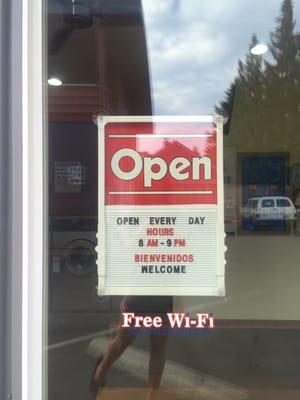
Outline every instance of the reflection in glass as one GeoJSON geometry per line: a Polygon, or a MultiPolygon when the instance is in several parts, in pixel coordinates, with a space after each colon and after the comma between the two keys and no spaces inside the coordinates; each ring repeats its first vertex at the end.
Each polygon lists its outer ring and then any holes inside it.
{"type": "MultiPolygon", "coordinates": [[[[189,397],[204,398],[215,393],[231,399],[252,398],[257,400],[299,398],[299,364],[296,351],[299,339],[299,296],[300,172],[300,97],[299,28],[300,0],[267,1],[149,0],[45,0],[47,11],[47,53],[45,82],[52,77],[61,79],[61,86],[48,86],[49,231],[48,400],[72,399],[80,400],[89,398],[89,384],[96,358],[105,352],[113,337],[119,338],[118,327],[121,298],[97,296],[97,271],[95,256],[98,198],[97,178],[98,148],[97,128],[92,121],[93,115],[209,115],[217,113],[224,116],[224,199],[227,253],[226,282],[227,298],[183,297],[172,301],[191,314],[207,310],[215,315],[217,328],[210,333],[183,335],[181,331],[170,334],[168,348],[163,344],[158,354],[160,360],[166,360],[162,382],[162,398],[189,397]],[[267,53],[256,55],[250,50],[263,43],[269,47],[267,53]]],[[[145,399],[148,389],[149,331],[141,333],[120,360],[110,369],[105,388],[97,398],[145,399]]],[[[160,148],[153,148],[150,138],[146,149],[139,142],[140,150],[152,154],[172,148],[173,153],[180,144],[172,140],[162,141],[160,148]]],[[[200,154],[202,149],[194,149],[192,142],[185,150],[200,154]]]]}

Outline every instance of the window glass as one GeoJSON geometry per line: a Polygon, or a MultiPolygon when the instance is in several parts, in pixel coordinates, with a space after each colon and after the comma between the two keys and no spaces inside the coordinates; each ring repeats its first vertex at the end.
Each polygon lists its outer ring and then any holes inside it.
{"type": "Polygon", "coordinates": [[[262,200],[262,206],[263,208],[274,207],[274,200],[270,199],[264,199],[266,200],[262,200]]]}
{"type": "MultiPolygon", "coordinates": [[[[288,207],[300,208],[300,4],[300,0],[218,0],[44,0],[47,19],[44,45],[48,143],[49,255],[48,272],[47,359],[47,382],[48,400],[119,399],[235,399],[276,400],[300,398],[299,360],[298,356],[300,319],[299,262],[300,212],[283,210],[288,207]],[[160,296],[133,296],[121,290],[115,295],[99,294],[98,278],[103,272],[103,265],[97,265],[103,239],[97,232],[108,221],[99,219],[98,182],[103,171],[98,169],[102,149],[97,124],[103,116],[128,118],[168,116],[180,120],[185,117],[222,116],[222,170],[224,189],[221,194],[225,228],[225,295],[209,296],[191,295],[188,286],[183,296],[165,295],[168,284],[163,285],[160,296]],[[149,315],[165,315],[169,312],[181,312],[192,317],[204,312],[213,317],[215,327],[210,329],[168,329],[154,332],[148,329],[119,330],[120,315],[124,310],[149,315]]],[[[170,174],[165,162],[180,157],[173,165],[173,174],[184,181],[186,175],[195,173],[184,157],[200,157],[206,148],[196,147],[192,139],[187,144],[175,137],[140,145],[140,152],[163,190],[171,190],[161,183],[159,166],[151,164],[154,157],[160,157],[160,167],[170,174]]],[[[114,245],[114,251],[118,253],[120,273],[115,276],[122,288],[122,266],[134,235],[125,234],[114,245]]],[[[163,219],[155,226],[159,245],[173,245],[172,228],[163,219]]],[[[206,251],[218,226],[217,219],[209,230],[204,223],[198,251],[206,251]]],[[[120,166],[126,176],[134,167],[144,176],[145,161],[128,159],[120,166]]],[[[150,273],[160,280],[155,267],[161,265],[152,258],[150,273]]],[[[193,254],[180,250],[186,259],[192,259],[193,254]]],[[[202,224],[200,215],[189,222],[202,224]]],[[[130,177],[122,189],[132,188],[130,177]]],[[[178,247],[185,245],[178,231],[178,247]]],[[[205,165],[211,165],[207,158],[201,167],[205,176],[205,165]]],[[[127,220],[133,230],[137,219],[127,220]]],[[[202,271],[203,281],[212,276],[202,271]]],[[[131,210],[138,210],[139,204],[134,203],[131,210]]]]}
{"type": "Polygon", "coordinates": [[[277,199],[276,202],[277,207],[291,207],[291,206],[288,200],[286,199],[277,199]]]}

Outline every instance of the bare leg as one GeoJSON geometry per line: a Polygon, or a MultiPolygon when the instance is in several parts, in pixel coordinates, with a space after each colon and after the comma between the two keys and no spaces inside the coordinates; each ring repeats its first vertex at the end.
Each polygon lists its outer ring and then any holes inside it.
{"type": "Polygon", "coordinates": [[[147,397],[147,400],[155,400],[157,397],[160,385],[165,363],[166,355],[166,348],[168,337],[167,335],[150,335],[150,350],[149,373],[149,389],[147,397]]]}
{"type": "Polygon", "coordinates": [[[112,365],[123,353],[129,345],[133,342],[136,337],[136,334],[128,334],[128,330],[120,328],[117,335],[110,344],[107,349],[102,361],[99,365],[95,372],[94,379],[100,387],[104,384],[106,376],[109,370],[112,365]]]}

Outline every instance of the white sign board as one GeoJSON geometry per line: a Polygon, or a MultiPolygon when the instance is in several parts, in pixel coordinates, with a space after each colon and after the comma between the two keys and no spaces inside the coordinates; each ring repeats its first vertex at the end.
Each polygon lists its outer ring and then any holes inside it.
{"type": "Polygon", "coordinates": [[[225,295],[224,278],[224,221],[223,200],[222,117],[104,117],[98,119],[99,129],[99,179],[98,264],[99,294],[116,295],[190,295],[221,296],[225,295]]]}

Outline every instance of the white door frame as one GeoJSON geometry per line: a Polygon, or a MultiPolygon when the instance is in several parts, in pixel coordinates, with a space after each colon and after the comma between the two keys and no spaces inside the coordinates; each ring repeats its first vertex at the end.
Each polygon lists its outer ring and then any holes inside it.
{"type": "Polygon", "coordinates": [[[23,145],[22,165],[23,169],[22,178],[23,186],[22,203],[23,207],[22,230],[23,237],[22,250],[22,270],[23,274],[22,283],[22,400],[44,400],[43,393],[43,374],[44,370],[43,366],[44,316],[44,293],[45,249],[45,233],[47,209],[44,201],[45,185],[44,173],[45,155],[45,117],[44,110],[43,65],[46,60],[43,53],[43,0],[22,0],[23,11],[22,28],[22,130],[23,145]]]}

